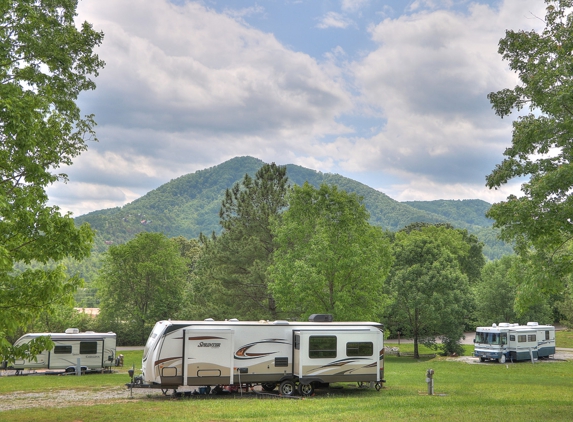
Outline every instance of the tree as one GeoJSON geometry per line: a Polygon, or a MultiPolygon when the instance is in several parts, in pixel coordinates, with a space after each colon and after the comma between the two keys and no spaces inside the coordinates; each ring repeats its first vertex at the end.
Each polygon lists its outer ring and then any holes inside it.
{"type": "Polygon", "coordinates": [[[441,336],[444,352],[460,352],[459,340],[463,335],[464,324],[471,307],[471,295],[467,275],[463,273],[461,261],[467,256],[470,248],[459,231],[443,226],[423,226],[418,229],[401,231],[396,234],[393,249],[395,261],[387,283],[394,302],[389,312],[394,324],[400,326],[405,334],[412,335],[414,340],[414,357],[419,358],[418,346],[419,342],[432,346],[437,336],[441,336]]]}
{"type": "Polygon", "coordinates": [[[123,245],[111,246],[105,255],[103,265],[97,280],[101,311],[99,316],[102,324],[116,331],[123,344],[139,345],[144,344],[154,323],[159,320],[173,318],[182,307],[187,272],[186,260],[180,254],[179,243],[167,238],[163,233],[140,233],[131,241],[123,245]]]}
{"type": "MultiPolygon", "coordinates": [[[[286,168],[273,163],[263,165],[257,172],[254,179],[246,174],[241,183],[236,183],[232,189],[227,189],[220,211],[220,222],[224,232],[218,237],[214,236],[210,239],[204,236],[200,238],[206,248],[201,267],[203,271],[200,284],[195,287],[203,292],[210,291],[212,294],[202,295],[203,300],[217,303],[221,316],[232,314],[235,317],[257,319],[264,318],[277,319],[278,312],[274,298],[268,288],[269,280],[267,273],[275,249],[274,236],[271,230],[271,221],[280,218],[280,214],[287,204],[286,199],[287,186],[286,168]]],[[[211,312],[216,310],[210,305],[211,312]]]]}
{"type": "Polygon", "coordinates": [[[386,301],[383,292],[383,286],[392,262],[389,241],[380,228],[368,224],[369,215],[357,195],[338,190],[336,186],[321,185],[318,190],[306,183],[301,187],[295,186],[289,198],[289,208],[273,228],[278,246],[270,272],[273,281],[271,288],[279,306],[293,316],[307,316],[313,313],[330,313],[338,320],[364,320],[379,319],[386,301]]]}
{"type": "MultiPolygon", "coordinates": [[[[515,110],[519,111],[528,106],[530,112],[517,118],[513,123],[512,145],[503,152],[506,157],[487,178],[487,187],[497,189],[515,177],[529,177],[521,186],[523,197],[510,195],[507,200],[493,205],[487,215],[495,220],[495,227],[501,228],[501,235],[504,240],[515,242],[517,252],[526,258],[533,251],[536,264],[542,269],[539,273],[567,275],[573,271],[573,256],[566,246],[573,238],[573,198],[571,194],[573,186],[573,92],[573,15],[571,11],[573,0],[546,0],[545,29],[539,33],[532,31],[507,31],[505,37],[500,40],[499,52],[519,77],[521,83],[514,88],[490,93],[488,97],[496,113],[503,118],[515,110]]],[[[561,289],[564,283],[550,286],[550,280],[543,278],[534,282],[540,288],[561,289]]]]}
{"type": "Polygon", "coordinates": [[[0,3],[0,240],[0,353],[0,357],[11,361],[15,358],[33,356],[51,344],[49,339],[43,338],[28,348],[13,349],[7,340],[41,313],[71,300],[71,295],[81,283],[80,277],[67,277],[62,266],[52,266],[47,269],[28,269],[20,273],[13,270],[16,263],[30,264],[34,261],[42,264],[61,261],[64,257],[85,258],[90,252],[93,234],[88,225],[76,228],[70,214],[61,215],[58,206],[47,206],[48,198],[44,188],[56,181],[66,179],[66,175],[54,173],[61,166],[71,164],[73,158],[86,149],[86,139],[93,136],[93,116],[81,117],[79,109],[75,102],[80,92],[96,88],[91,76],[97,74],[103,63],[92,50],[102,42],[103,34],[95,31],[86,21],[78,28],[74,21],[77,3],[73,0],[5,0],[0,3]]]}

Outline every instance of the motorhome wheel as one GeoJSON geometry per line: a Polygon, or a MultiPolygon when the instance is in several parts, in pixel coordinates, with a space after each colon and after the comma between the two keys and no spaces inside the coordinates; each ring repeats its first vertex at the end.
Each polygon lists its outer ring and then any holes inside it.
{"type": "Polygon", "coordinates": [[[289,380],[285,380],[280,384],[279,391],[281,395],[288,396],[293,396],[295,392],[295,385],[293,381],[289,380]]]}
{"type": "Polygon", "coordinates": [[[299,383],[298,387],[298,391],[301,396],[312,396],[314,392],[314,388],[312,384],[307,384],[299,383]]]}

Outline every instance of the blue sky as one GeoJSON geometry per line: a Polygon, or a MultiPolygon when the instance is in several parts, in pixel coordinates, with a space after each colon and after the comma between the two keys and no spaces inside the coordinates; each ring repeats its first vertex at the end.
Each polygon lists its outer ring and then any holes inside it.
{"type": "Polygon", "coordinates": [[[516,182],[497,192],[485,188],[485,176],[501,161],[504,149],[510,145],[512,116],[502,120],[493,113],[486,97],[489,92],[515,86],[518,82],[497,53],[497,44],[507,29],[541,30],[545,4],[543,0],[257,0],[80,0],[78,21],[86,20],[106,35],[98,53],[107,64],[96,80],[97,90],[80,95],[79,103],[83,112],[96,114],[98,140],[66,170],[71,181],[53,186],[48,191],[52,203],[77,215],[104,208],[120,206],[177,177],[218,164],[236,156],[248,155],[279,164],[296,164],[324,172],[338,173],[362,182],[398,200],[481,199],[494,203],[520,190],[516,182]]]}

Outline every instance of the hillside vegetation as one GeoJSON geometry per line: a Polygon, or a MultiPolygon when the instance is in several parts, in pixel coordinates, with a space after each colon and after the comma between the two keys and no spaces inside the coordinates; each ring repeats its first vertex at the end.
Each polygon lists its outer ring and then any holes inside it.
{"type": "MultiPolygon", "coordinates": [[[[163,185],[125,206],[91,212],[75,219],[77,225],[87,221],[97,232],[96,250],[103,251],[107,245],[127,242],[141,231],[162,232],[171,237],[178,236],[197,238],[201,232],[207,234],[212,232],[219,233],[221,229],[218,214],[225,191],[243,178],[246,173],[252,176],[265,162],[252,157],[236,157],[219,165],[182,176],[163,185]]],[[[464,228],[473,233],[485,244],[484,252],[490,260],[512,252],[511,247],[498,240],[489,220],[485,216],[485,212],[491,205],[481,200],[450,200],[398,202],[383,193],[356,181],[337,174],[323,173],[295,165],[287,165],[287,175],[291,184],[302,185],[306,181],[317,188],[324,183],[337,186],[348,192],[353,192],[361,196],[370,215],[371,223],[390,231],[396,231],[413,222],[449,223],[458,228],[464,228]]]]}

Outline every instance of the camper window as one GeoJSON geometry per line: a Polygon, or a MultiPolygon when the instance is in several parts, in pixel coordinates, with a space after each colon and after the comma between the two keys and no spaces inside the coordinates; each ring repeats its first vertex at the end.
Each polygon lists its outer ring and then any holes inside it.
{"type": "Polygon", "coordinates": [[[70,345],[56,345],[54,348],[54,354],[71,354],[72,352],[72,346],[70,345]]]}
{"type": "Polygon", "coordinates": [[[507,335],[508,334],[504,333],[502,334],[501,335],[501,344],[503,345],[507,344],[507,335]]]}
{"type": "Polygon", "coordinates": [[[80,354],[96,354],[97,352],[97,342],[80,342],[80,354]]]}
{"type": "Polygon", "coordinates": [[[526,335],[518,335],[518,342],[526,342],[526,335]]]}
{"type": "Polygon", "coordinates": [[[373,356],[373,342],[349,342],[346,346],[346,355],[350,357],[363,356],[373,356]]]}
{"type": "Polygon", "coordinates": [[[532,334],[528,335],[528,341],[531,342],[535,342],[536,340],[536,336],[535,334],[532,334]]]}
{"type": "Polygon", "coordinates": [[[336,336],[310,336],[309,341],[309,358],[335,358],[337,353],[336,349],[337,345],[337,340],[336,336]]]}
{"type": "Polygon", "coordinates": [[[549,340],[550,338],[550,333],[549,331],[545,331],[545,340],[549,340]]]}
{"type": "Polygon", "coordinates": [[[515,335],[510,335],[510,341],[515,341],[515,335]]]}

